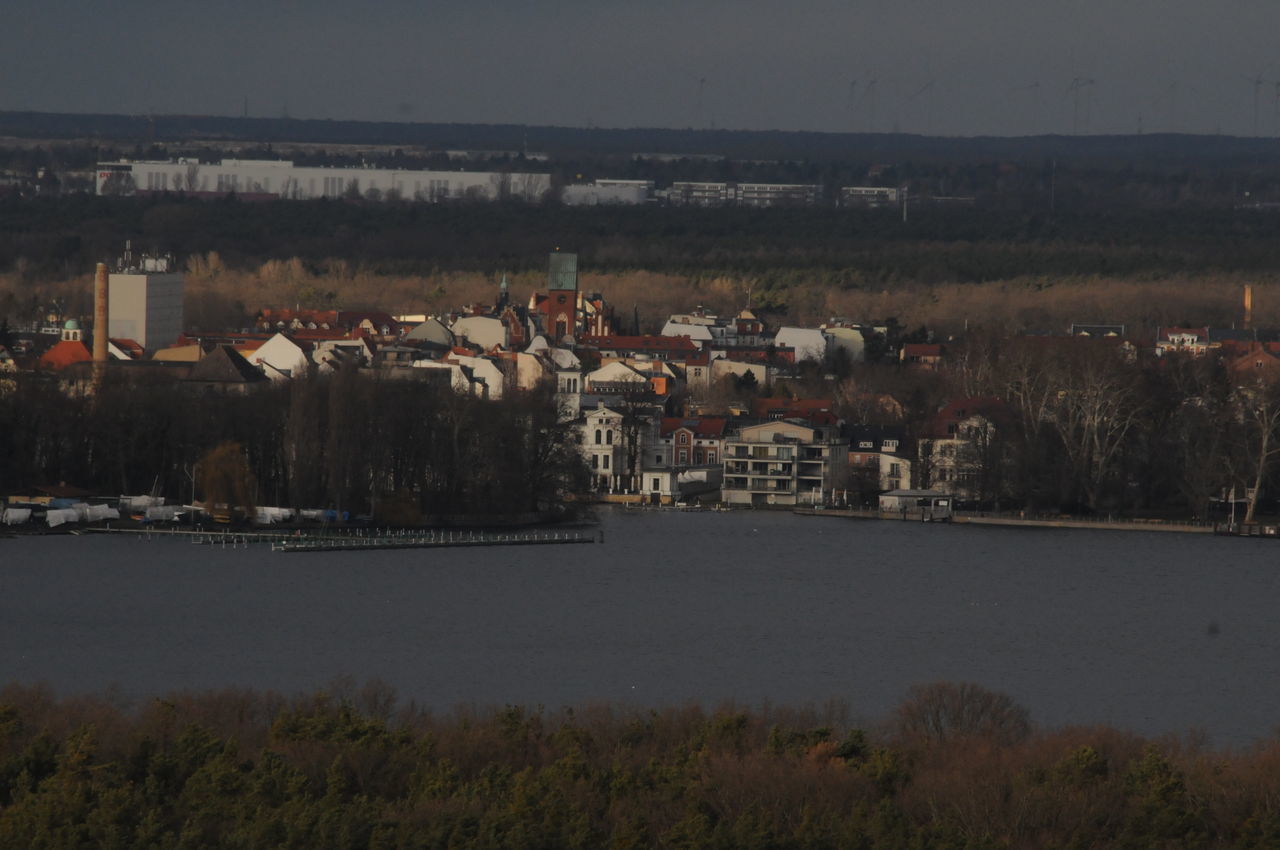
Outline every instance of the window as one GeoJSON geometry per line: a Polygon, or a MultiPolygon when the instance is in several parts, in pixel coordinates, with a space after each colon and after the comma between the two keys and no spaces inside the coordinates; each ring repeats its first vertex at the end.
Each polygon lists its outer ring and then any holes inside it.
{"type": "Polygon", "coordinates": [[[651,489],[656,492],[660,490],[660,479],[656,477],[652,479],[652,484],[651,489]]]}
{"type": "Polygon", "coordinates": [[[687,445],[689,442],[689,434],[686,432],[681,432],[678,438],[678,442],[682,445],[687,445]]]}
{"type": "Polygon", "coordinates": [[[689,459],[689,453],[687,449],[679,449],[679,463],[683,464],[687,464],[689,459]]]}
{"type": "Polygon", "coordinates": [[[713,449],[707,452],[707,463],[712,464],[716,462],[716,453],[713,449]]]}
{"type": "Polygon", "coordinates": [[[663,458],[661,454],[657,454],[656,453],[654,462],[657,464],[661,464],[663,458]]]}
{"type": "Polygon", "coordinates": [[[605,436],[607,445],[613,445],[613,433],[611,429],[606,431],[605,436]]]}
{"type": "Polygon", "coordinates": [[[595,444],[599,445],[602,441],[602,434],[600,429],[596,429],[595,434],[595,444]]]}
{"type": "Polygon", "coordinates": [[[599,456],[595,455],[592,455],[591,462],[592,469],[599,469],[599,456]]]}
{"type": "Polygon", "coordinates": [[[608,470],[610,465],[610,459],[608,455],[604,455],[602,458],[602,468],[608,470]]]}

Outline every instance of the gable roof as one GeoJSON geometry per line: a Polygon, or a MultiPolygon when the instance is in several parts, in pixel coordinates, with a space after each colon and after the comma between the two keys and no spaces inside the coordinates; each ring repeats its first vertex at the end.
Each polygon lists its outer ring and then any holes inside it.
{"type": "Polygon", "coordinates": [[[269,380],[264,374],[253,366],[230,345],[221,345],[216,347],[193,366],[186,380],[197,382],[246,384],[262,382],[269,380]]]}
{"type": "Polygon", "coordinates": [[[1002,400],[996,397],[970,397],[951,401],[935,414],[929,424],[927,435],[936,438],[944,438],[956,436],[948,426],[954,426],[974,416],[980,416],[997,426],[1007,424],[1013,420],[1013,410],[1002,400]]]}
{"type": "Polygon", "coordinates": [[[661,436],[667,436],[682,428],[686,428],[692,431],[695,437],[708,438],[718,438],[724,436],[727,420],[721,417],[703,417],[693,418],[665,417],[661,420],[660,431],[661,436]]]}

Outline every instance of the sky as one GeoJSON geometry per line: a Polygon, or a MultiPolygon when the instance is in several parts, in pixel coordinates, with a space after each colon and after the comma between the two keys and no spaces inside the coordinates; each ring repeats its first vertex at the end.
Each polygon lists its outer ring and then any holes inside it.
{"type": "Polygon", "coordinates": [[[1162,132],[1280,136],[1280,3],[1275,0],[741,0],[369,0],[362,2],[283,0],[196,2],[188,0],[3,0],[0,4],[0,110],[237,115],[355,120],[908,133],[961,136],[1162,132]]]}

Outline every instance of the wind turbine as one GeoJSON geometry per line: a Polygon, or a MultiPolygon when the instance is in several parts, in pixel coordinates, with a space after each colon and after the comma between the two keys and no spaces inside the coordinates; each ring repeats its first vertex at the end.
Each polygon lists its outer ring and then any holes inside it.
{"type": "Polygon", "coordinates": [[[1028,91],[1032,92],[1031,99],[1032,112],[1033,116],[1031,131],[1032,135],[1042,132],[1040,117],[1040,93],[1041,85],[1038,80],[1027,85],[1014,87],[1006,90],[1006,95],[1010,95],[1028,91]]]}
{"type": "Polygon", "coordinates": [[[1280,80],[1275,85],[1274,114],[1276,129],[1276,135],[1280,136],[1280,80]]]}
{"type": "Polygon", "coordinates": [[[929,95],[927,102],[926,135],[932,135],[933,107],[933,92],[936,80],[932,78],[908,97],[907,102],[910,103],[916,100],[920,96],[925,94],[929,95]]]}
{"type": "Polygon", "coordinates": [[[1259,136],[1259,100],[1261,88],[1265,81],[1260,71],[1256,76],[1252,77],[1244,77],[1251,83],[1253,91],[1253,137],[1259,136]]]}
{"type": "Polygon", "coordinates": [[[1079,135],[1080,113],[1080,94],[1083,89],[1085,93],[1085,123],[1086,133],[1088,129],[1092,94],[1092,87],[1096,84],[1096,80],[1090,78],[1074,77],[1071,82],[1066,93],[1073,96],[1073,125],[1072,130],[1074,135],[1079,135]]]}
{"type": "Polygon", "coordinates": [[[863,99],[868,103],[868,132],[875,133],[875,115],[877,86],[878,80],[873,77],[867,84],[863,92],[863,99]]]}

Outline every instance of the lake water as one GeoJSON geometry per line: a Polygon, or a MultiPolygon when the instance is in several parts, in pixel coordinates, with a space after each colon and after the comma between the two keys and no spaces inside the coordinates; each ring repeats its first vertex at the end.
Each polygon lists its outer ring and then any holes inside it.
{"type": "Polygon", "coordinates": [[[1106,722],[1149,734],[1204,729],[1216,745],[1241,745],[1280,728],[1280,621],[1276,609],[1280,544],[1182,534],[1003,529],[853,520],[755,512],[724,514],[603,511],[604,545],[289,554],[103,536],[0,539],[0,682],[47,680],[61,692],[96,691],[115,684],[127,695],[238,685],[294,692],[323,686],[338,676],[383,679],[405,698],[447,709],[459,703],[577,705],[603,700],[649,706],[733,699],[742,705],[847,702],[855,718],[870,723],[886,715],[910,685],[938,680],[971,681],[1009,693],[1045,725],[1106,722]]]}

